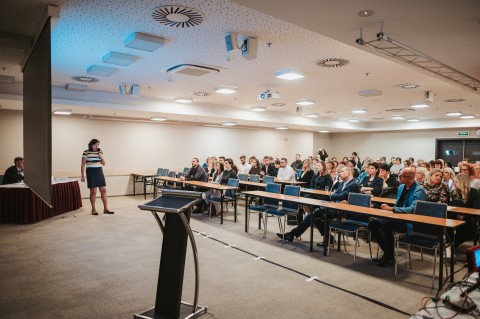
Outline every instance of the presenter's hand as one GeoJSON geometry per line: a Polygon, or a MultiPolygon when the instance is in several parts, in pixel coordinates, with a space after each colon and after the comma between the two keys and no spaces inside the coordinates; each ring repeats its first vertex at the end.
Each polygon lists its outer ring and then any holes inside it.
{"type": "Polygon", "coordinates": [[[81,177],[81,182],[85,182],[85,177],[81,177]]]}

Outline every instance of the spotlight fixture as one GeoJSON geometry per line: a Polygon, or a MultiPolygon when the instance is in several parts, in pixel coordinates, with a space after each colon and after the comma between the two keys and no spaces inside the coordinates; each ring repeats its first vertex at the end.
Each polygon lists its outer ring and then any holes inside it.
{"type": "Polygon", "coordinates": [[[328,130],[320,130],[316,132],[323,133],[330,133],[330,131],[328,130]]]}
{"type": "Polygon", "coordinates": [[[253,106],[255,107],[251,107],[250,110],[253,111],[258,112],[262,112],[266,111],[266,107],[260,106],[253,106]]]}
{"type": "Polygon", "coordinates": [[[112,51],[108,51],[102,58],[102,62],[105,63],[124,66],[127,66],[136,61],[137,57],[137,56],[133,55],[116,52],[112,51]]]}
{"type": "Polygon", "coordinates": [[[423,108],[427,108],[430,106],[427,103],[423,102],[419,103],[415,103],[411,105],[411,107],[417,109],[423,108]]]}
{"type": "Polygon", "coordinates": [[[151,52],[159,48],[165,43],[163,38],[150,35],[141,33],[133,32],[124,40],[125,47],[127,47],[139,50],[151,52]]]}
{"type": "Polygon", "coordinates": [[[237,125],[236,122],[223,122],[222,125],[225,126],[236,126],[237,125]]]}
{"type": "Polygon", "coordinates": [[[53,109],[53,114],[58,115],[70,115],[72,112],[72,110],[70,109],[53,109]]]}
{"type": "Polygon", "coordinates": [[[304,117],[311,118],[317,118],[320,116],[316,113],[309,113],[304,115],[306,116],[304,117]]]}
{"type": "Polygon", "coordinates": [[[362,10],[358,12],[358,16],[363,17],[368,17],[373,15],[374,13],[374,11],[369,9],[366,9],[362,10]]]}
{"type": "Polygon", "coordinates": [[[286,126],[281,126],[276,128],[278,130],[288,130],[288,127],[286,126]]]}
{"type": "Polygon", "coordinates": [[[222,86],[215,87],[214,90],[217,93],[225,94],[229,94],[236,93],[238,90],[238,88],[232,86],[220,85],[222,86]]]}
{"type": "Polygon", "coordinates": [[[412,119],[407,119],[407,122],[418,122],[421,120],[417,118],[410,118],[412,119]]]}
{"type": "Polygon", "coordinates": [[[391,120],[405,120],[405,117],[403,116],[393,116],[392,115],[391,120]]]}
{"type": "Polygon", "coordinates": [[[354,109],[350,112],[352,113],[357,114],[363,114],[367,112],[367,110],[363,108],[356,108],[358,109],[354,109]]]}
{"type": "Polygon", "coordinates": [[[357,119],[348,119],[347,122],[352,123],[356,123],[361,122],[357,119]]]}
{"type": "Polygon", "coordinates": [[[95,65],[90,65],[92,66],[88,67],[86,72],[89,74],[101,76],[108,76],[106,77],[113,75],[116,71],[116,69],[111,67],[107,67],[95,65]]]}
{"type": "Polygon", "coordinates": [[[460,116],[464,113],[458,111],[455,111],[451,112],[447,112],[446,114],[447,116],[456,117],[460,116]]]}
{"type": "Polygon", "coordinates": [[[275,72],[275,77],[287,80],[293,80],[297,79],[302,78],[305,76],[304,72],[299,71],[291,68],[287,68],[280,71],[275,72]]]}
{"type": "Polygon", "coordinates": [[[192,103],[193,101],[193,99],[188,97],[181,97],[174,99],[175,102],[182,103],[192,103]]]}
{"type": "Polygon", "coordinates": [[[165,121],[168,119],[165,117],[151,117],[150,120],[153,121],[165,121]]]}
{"type": "Polygon", "coordinates": [[[296,105],[305,106],[311,105],[315,104],[315,101],[314,100],[306,99],[300,99],[295,102],[296,105]]]}
{"type": "Polygon", "coordinates": [[[461,115],[460,118],[463,119],[473,119],[476,117],[472,114],[464,114],[466,115],[461,115]]]}

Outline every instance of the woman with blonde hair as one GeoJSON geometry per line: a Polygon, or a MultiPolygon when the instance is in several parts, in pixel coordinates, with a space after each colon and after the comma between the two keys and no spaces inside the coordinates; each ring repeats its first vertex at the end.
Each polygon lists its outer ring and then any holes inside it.
{"type": "MultiPolygon", "coordinates": [[[[470,177],[466,174],[460,173],[455,176],[454,183],[454,190],[452,193],[451,205],[460,207],[464,207],[478,209],[480,208],[480,191],[474,188],[470,187],[470,177]]],[[[476,223],[475,216],[467,215],[458,215],[453,213],[449,213],[447,218],[454,218],[461,219],[467,223],[456,229],[455,240],[455,245],[456,247],[462,243],[473,238],[475,233],[476,223]]]]}
{"type": "Polygon", "coordinates": [[[450,168],[449,167],[445,167],[443,170],[443,183],[447,185],[447,187],[451,193],[454,189],[454,181],[455,175],[454,171],[450,168]]]}
{"type": "Polygon", "coordinates": [[[449,204],[450,199],[450,192],[447,187],[443,182],[443,173],[441,169],[435,168],[431,168],[430,174],[429,174],[427,180],[423,183],[423,187],[426,193],[426,201],[449,204]]]}
{"type": "Polygon", "coordinates": [[[416,170],[415,180],[418,184],[423,185],[428,176],[428,172],[426,168],[424,167],[417,167],[416,170]]]}

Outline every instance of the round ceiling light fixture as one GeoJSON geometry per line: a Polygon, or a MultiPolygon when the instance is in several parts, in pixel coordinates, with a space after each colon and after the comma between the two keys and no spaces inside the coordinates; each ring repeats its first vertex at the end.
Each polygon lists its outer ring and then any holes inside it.
{"type": "Polygon", "coordinates": [[[70,78],[76,81],[87,83],[92,83],[101,81],[98,79],[93,77],[83,76],[73,76],[70,78]]]}
{"type": "Polygon", "coordinates": [[[204,19],[202,13],[195,9],[189,7],[183,6],[161,6],[156,8],[155,8],[152,14],[153,19],[162,25],[180,28],[184,28],[193,27],[198,25],[202,23],[204,19]]]}
{"type": "Polygon", "coordinates": [[[321,59],[316,61],[315,63],[317,66],[324,67],[334,68],[335,67],[342,67],[347,65],[351,62],[350,61],[345,59],[339,58],[329,58],[325,59],[321,59]]]}
{"type": "Polygon", "coordinates": [[[262,112],[266,111],[266,107],[260,106],[253,106],[255,107],[251,107],[250,110],[256,112],[262,112]]]}

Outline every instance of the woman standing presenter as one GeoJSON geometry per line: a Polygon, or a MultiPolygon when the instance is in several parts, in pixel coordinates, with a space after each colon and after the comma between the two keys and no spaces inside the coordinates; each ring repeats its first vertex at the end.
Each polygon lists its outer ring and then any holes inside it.
{"type": "Polygon", "coordinates": [[[93,215],[98,215],[95,204],[96,204],[96,192],[98,187],[100,189],[101,199],[103,203],[105,214],[114,214],[114,212],[108,209],[107,199],[106,184],[102,168],[105,163],[103,153],[99,147],[100,141],[96,139],[92,139],[88,144],[88,150],[83,151],[81,166],[81,181],[85,183],[85,172],[86,174],[87,184],[90,191],[90,200],[92,208],[91,213],[93,215]]]}

